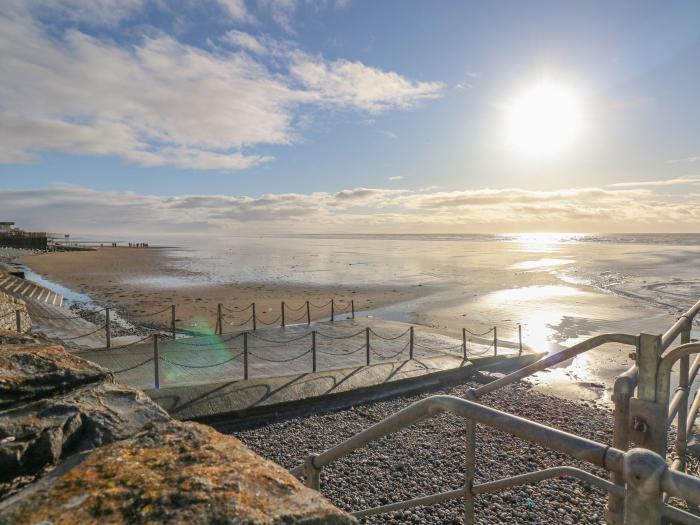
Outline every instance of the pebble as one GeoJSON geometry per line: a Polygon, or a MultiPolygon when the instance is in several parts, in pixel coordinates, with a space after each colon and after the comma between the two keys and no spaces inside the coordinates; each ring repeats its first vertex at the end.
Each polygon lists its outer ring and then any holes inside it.
{"type": "MultiPolygon", "coordinates": [[[[326,467],[321,475],[321,492],[338,507],[349,512],[458,488],[463,484],[464,421],[450,414],[442,414],[374,442],[326,467]]],[[[286,420],[261,427],[233,432],[221,427],[221,431],[235,434],[254,451],[288,468],[298,466],[308,454],[321,452],[414,402],[429,395],[445,394],[463,397],[467,389],[476,385],[467,383],[432,392],[399,397],[333,412],[286,420]]],[[[475,512],[477,524],[604,524],[607,494],[578,480],[566,478],[546,481],[533,485],[512,488],[499,493],[477,496],[475,512]]],[[[517,383],[488,395],[480,400],[486,405],[601,442],[609,444],[612,439],[612,414],[609,410],[532,391],[527,383],[517,383]]],[[[479,424],[477,434],[477,483],[561,465],[577,466],[607,479],[607,473],[600,469],[479,424]]],[[[412,523],[428,524],[461,523],[463,512],[462,502],[457,500],[436,505],[419,507],[361,519],[361,524],[412,523]]],[[[692,467],[699,472],[698,463],[694,458],[692,467]]]]}

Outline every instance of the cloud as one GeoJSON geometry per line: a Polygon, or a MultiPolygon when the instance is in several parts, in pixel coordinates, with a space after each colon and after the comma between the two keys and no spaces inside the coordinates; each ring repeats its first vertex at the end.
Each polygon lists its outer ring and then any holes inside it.
{"type": "Polygon", "coordinates": [[[77,233],[104,233],[123,234],[128,232],[155,235],[165,232],[180,233],[222,233],[239,231],[336,232],[437,232],[570,231],[697,231],[700,226],[700,201],[696,195],[660,195],[648,189],[571,188],[554,191],[535,191],[516,188],[449,191],[421,190],[416,191],[381,188],[352,188],[333,193],[325,192],[268,194],[257,196],[233,195],[188,195],[169,197],[139,194],[131,192],[103,192],[72,186],[60,185],[41,189],[0,191],[0,208],[23,227],[77,233]]]}
{"type": "MultiPolygon", "coordinates": [[[[44,25],[19,3],[12,2],[0,9],[0,46],[3,50],[3,73],[0,77],[0,163],[30,162],[44,151],[116,156],[144,166],[170,166],[191,169],[241,170],[272,160],[272,155],[251,152],[255,147],[294,144],[300,140],[300,125],[315,108],[345,109],[374,114],[382,111],[411,109],[423,100],[442,96],[440,83],[418,82],[355,61],[329,60],[303,52],[296,44],[234,31],[227,33],[228,48],[205,49],[180,42],[171,36],[153,31],[129,45],[119,45],[111,39],[94,37],[73,27],[49,36],[44,25]],[[255,55],[275,54],[275,64],[255,55]]],[[[91,5],[77,0],[64,0],[56,6],[91,5]]],[[[90,9],[100,9],[111,4],[103,0],[90,9]]],[[[136,10],[138,2],[131,0],[123,5],[136,10]]],[[[114,20],[126,14],[113,12],[114,20]]]]}
{"type": "Polygon", "coordinates": [[[700,178],[687,176],[685,177],[680,177],[669,179],[653,181],[623,182],[606,185],[606,187],[611,188],[638,187],[649,187],[668,186],[696,184],[700,182],[700,178]]]}
{"type": "MultiPolygon", "coordinates": [[[[112,26],[132,17],[144,7],[145,0],[26,0],[23,5],[45,18],[61,19],[83,23],[93,26],[112,26]]],[[[14,0],[4,0],[11,4],[14,0]]]]}
{"type": "Polygon", "coordinates": [[[255,17],[248,11],[244,0],[216,0],[224,10],[233,20],[248,23],[255,23],[256,21],[255,17]]]}
{"type": "Polygon", "coordinates": [[[304,54],[297,54],[290,65],[290,74],[317,96],[317,100],[325,104],[352,107],[374,113],[394,109],[409,109],[415,107],[421,100],[441,97],[443,87],[441,83],[433,82],[419,82],[411,81],[394,72],[386,72],[363,64],[342,59],[327,61],[304,54]]]}
{"type": "Polygon", "coordinates": [[[293,20],[294,16],[300,7],[304,5],[311,8],[315,11],[320,11],[321,9],[330,8],[340,9],[345,7],[351,2],[348,0],[257,0],[258,7],[269,12],[271,18],[281,27],[290,34],[296,33],[293,24],[293,20]]]}
{"type": "Polygon", "coordinates": [[[392,181],[396,181],[405,179],[405,177],[401,175],[397,176],[394,176],[388,177],[388,180],[392,181]]]}
{"type": "Polygon", "coordinates": [[[666,161],[668,164],[683,163],[692,163],[700,161],[700,156],[692,156],[688,157],[676,159],[673,159],[666,161]]]}

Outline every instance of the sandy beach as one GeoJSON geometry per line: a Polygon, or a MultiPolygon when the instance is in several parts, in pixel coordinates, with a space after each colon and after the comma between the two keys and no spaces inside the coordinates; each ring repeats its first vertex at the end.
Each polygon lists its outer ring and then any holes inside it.
{"type": "MultiPolygon", "coordinates": [[[[23,257],[21,261],[42,277],[86,295],[98,305],[111,305],[128,319],[169,327],[170,311],[153,316],[146,315],[176,304],[179,328],[205,329],[214,327],[218,302],[235,309],[256,303],[258,315],[266,322],[278,322],[281,300],[289,306],[287,321],[305,317],[304,301],[320,305],[334,298],[339,311],[353,299],[356,310],[364,315],[428,326],[460,339],[462,327],[477,333],[497,326],[499,341],[517,341],[519,326],[524,344],[537,351],[555,352],[602,332],[664,332],[679,314],[695,302],[700,291],[694,263],[700,251],[696,238],[659,236],[581,239],[551,236],[514,237],[509,239],[483,237],[293,236],[181,240],[177,248],[99,248],[94,251],[52,253],[23,257]]],[[[575,399],[608,400],[614,377],[630,366],[629,348],[618,345],[606,345],[531,379],[539,390],[575,399]]],[[[329,318],[331,308],[311,309],[313,319],[329,318]]],[[[225,314],[229,329],[243,318],[225,314]]]]}
{"type": "MultiPolygon", "coordinates": [[[[300,285],[284,283],[259,283],[209,282],[205,275],[173,265],[172,259],[165,256],[169,248],[116,248],[106,247],[90,251],[48,253],[25,257],[20,260],[43,277],[88,296],[97,303],[115,308],[126,318],[147,323],[170,326],[170,310],[153,316],[148,314],[176,304],[177,321],[180,327],[202,328],[207,326],[214,327],[219,303],[231,309],[240,309],[255,301],[258,315],[266,322],[271,322],[279,316],[282,300],[289,306],[287,321],[306,315],[305,307],[300,308],[306,300],[316,305],[324,305],[333,297],[339,310],[347,311],[352,300],[357,312],[415,298],[417,291],[393,286],[356,286],[300,285]]],[[[312,320],[330,316],[330,306],[310,309],[312,320]]],[[[232,324],[240,320],[235,315],[229,315],[232,324]]]]}

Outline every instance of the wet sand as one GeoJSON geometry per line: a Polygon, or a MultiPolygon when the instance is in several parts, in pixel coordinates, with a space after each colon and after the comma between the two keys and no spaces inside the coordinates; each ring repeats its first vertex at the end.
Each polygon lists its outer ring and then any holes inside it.
{"type": "MultiPolygon", "coordinates": [[[[391,286],[341,286],[307,285],[272,282],[249,283],[239,282],[211,282],[207,275],[179,268],[167,255],[169,248],[116,248],[106,247],[90,251],[48,253],[20,258],[21,262],[45,278],[88,296],[99,304],[112,306],[128,319],[166,326],[170,324],[170,310],[154,316],[147,315],[175,304],[178,326],[199,329],[214,328],[218,303],[230,309],[241,309],[255,301],[258,316],[265,322],[271,322],[279,316],[282,300],[287,303],[287,323],[306,315],[305,300],[319,306],[334,298],[338,312],[348,310],[352,300],[357,312],[415,298],[417,290],[391,286]]],[[[330,316],[330,305],[321,309],[311,308],[311,319],[324,319],[330,316]]],[[[244,321],[240,314],[228,313],[224,310],[226,320],[232,323],[244,321]]]]}
{"type": "MultiPolygon", "coordinates": [[[[382,318],[430,326],[459,339],[463,327],[477,333],[497,326],[499,340],[517,341],[520,324],[524,344],[537,351],[554,352],[604,332],[662,333],[700,297],[700,283],[695,262],[700,255],[700,241],[666,236],[656,240],[630,238],[574,242],[539,237],[508,240],[471,239],[364,236],[287,237],[192,238],[179,244],[188,248],[162,249],[107,248],[93,252],[58,253],[27,257],[22,260],[41,275],[88,295],[103,303],[119,305],[134,318],[176,302],[181,325],[212,326],[217,302],[236,307],[255,301],[263,319],[276,320],[282,299],[297,308],[307,299],[320,305],[330,299],[355,300],[356,310],[382,318]]],[[[575,399],[608,400],[614,377],[631,366],[630,349],[621,345],[604,345],[533,379],[537,389],[575,399]]],[[[330,315],[329,311],[311,311],[315,319],[330,315]]],[[[166,311],[157,320],[163,324],[170,322],[166,311]]],[[[303,308],[289,317],[306,315],[303,308]]]]}

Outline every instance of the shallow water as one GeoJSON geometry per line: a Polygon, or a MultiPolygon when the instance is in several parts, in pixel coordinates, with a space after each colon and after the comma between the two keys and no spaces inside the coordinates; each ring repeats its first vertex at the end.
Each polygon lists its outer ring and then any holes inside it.
{"type": "MultiPolygon", "coordinates": [[[[460,338],[462,327],[478,333],[496,325],[499,339],[517,341],[520,326],[524,344],[538,351],[552,352],[602,332],[662,333],[700,297],[700,276],[697,264],[700,253],[700,234],[637,235],[528,234],[514,235],[292,235],[236,237],[183,237],[151,240],[151,244],[175,246],[166,251],[168,266],[162,275],[149,275],[139,282],[142,289],[183,287],[203,283],[274,283],[357,286],[377,285],[414,289],[416,298],[363,313],[388,319],[430,325],[460,338]]],[[[628,348],[611,345],[578,357],[551,380],[611,384],[613,376],[629,367],[628,348]]]]}

